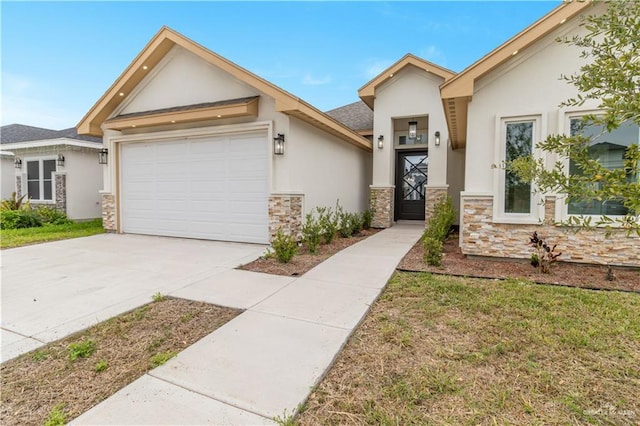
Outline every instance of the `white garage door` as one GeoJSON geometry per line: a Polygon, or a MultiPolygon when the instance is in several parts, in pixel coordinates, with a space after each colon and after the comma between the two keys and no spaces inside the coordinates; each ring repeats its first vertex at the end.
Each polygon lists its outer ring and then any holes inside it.
{"type": "Polygon", "coordinates": [[[268,243],[268,147],[266,133],[244,133],[193,139],[132,143],[123,145],[121,153],[121,215],[123,232],[156,235],[244,242],[268,243]]]}

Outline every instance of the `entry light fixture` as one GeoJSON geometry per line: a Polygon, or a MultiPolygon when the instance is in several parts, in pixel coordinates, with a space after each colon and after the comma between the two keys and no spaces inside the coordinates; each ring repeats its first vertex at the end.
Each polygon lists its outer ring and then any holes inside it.
{"type": "Polygon", "coordinates": [[[378,144],[378,149],[383,149],[383,145],[384,137],[383,135],[379,135],[378,140],[377,138],[378,144]]]}
{"type": "Polygon", "coordinates": [[[107,161],[108,157],[108,149],[106,148],[104,148],[100,150],[98,154],[99,164],[103,164],[105,165],[109,163],[107,161]]]}
{"type": "Polygon", "coordinates": [[[60,167],[64,166],[65,162],[65,158],[64,155],[60,154],[58,154],[57,159],[57,166],[61,166],[60,167]]]}
{"type": "Polygon", "coordinates": [[[17,169],[21,169],[22,167],[22,159],[18,157],[17,156],[14,160],[14,167],[17,169]]]}
{"type": "Polygon", "coordinates": [[[435,145],[438,146],[440,145],[440,133],[441,132],[437,131],[435,133],[435,145]]]}
{"type": "Polygon", "coordinates": [[[285,136],[281,133],[278,133],[276,137],[273,138],[274,144],[274,154],[277,155],[283,155],[284,153],[285,136]]]}
{"type": "Polygon", "coordinates": [[[408,124],[408,135],[409,139],[416,139],[417,137],[417,121],[410,121],[408,124]]]}

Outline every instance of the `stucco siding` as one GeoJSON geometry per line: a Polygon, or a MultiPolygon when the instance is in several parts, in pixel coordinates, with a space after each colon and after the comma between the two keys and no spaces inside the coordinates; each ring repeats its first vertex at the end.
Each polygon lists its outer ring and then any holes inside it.
{"type": "Polygon", "coordinates": [[[3,155],[0,159],[0,169],[1,189],[0,198],[5,199],[11,197],[12,193],[16,191],[15,186],[15,178],[14,157],[6,156],[3,155]]]}
{"type": "Polygon", "coordinates": [[[234,78],[229,74],[208,63],[180,46],[175,46],[155,69],[138,86],[124,103],[124,108],[117,110],[117,114],[122,114],[216,101],[258,95],[256,90],[234,78]]]}
{"type": "Polygon", "coordinates": [[[67,203],[66,201],[67,215],[73,219],[86,219],[99,218],[101,215],[101,198],[99,191],[102,187],[102,168],[98,163],[98,155],[96,150],[87,151],[83,150],[70,150],[64,152],[65,158],[65,167],[58,170],[66,173],[66,181],[67,203]]]}
{"type": "Polygon", "coordinates": [[[289,186],[275,186],[275,192],[287,192],[304,194],[304,214],[318,206],[335,206],[338,199],[345,210],[353,212],[365,211],[368,207],[369,186],[371,182],[371,154],[344,142],[337,138],[295,118],[291,118],[289,134],[287,138],[285,155],[281,159],[287,163],[286,168],[290,175],[289,186]]]}

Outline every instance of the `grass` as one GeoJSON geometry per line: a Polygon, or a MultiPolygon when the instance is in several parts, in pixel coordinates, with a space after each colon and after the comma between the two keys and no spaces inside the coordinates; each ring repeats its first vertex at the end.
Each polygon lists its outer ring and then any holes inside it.
{"type": "Polygon", "coordinates": [[[45,225],[41,227],[17,229],[5,230],[0,230],[0,249],[19,247],[26,245],[52,241],[81,237],[104,233],[101,219],[97,219],[91,221],[77,222],[69,224],[57,225],[45,225]]]}
{"type": "Polygon", "coordinates": [[[32,425],[60,425],[72,420],[156,366],[162,365],[181,351],[238,315],[241,311],[188,300],[164,297],[162,301],[152,303],[102,322],[83,331],[3,363],[0,367],[0,422],[3,426],[32,425]],[[189,320],[183,320],[185,314],[191,314],[189,320]]]}
{"type": "Polygon", "coordinates": [[[303,411],[295,419],[297,424],[366,424],[397,425],[449,424],[470,425],[509,424],[638,424],[640,420],[640,401],[637,397],[640,381],[640,295],[539,285],[517,280],[497,281],[433,276],[427,273],[397,273],[365,321],[354,334],[324,380],[311,395],[303,411]]]}

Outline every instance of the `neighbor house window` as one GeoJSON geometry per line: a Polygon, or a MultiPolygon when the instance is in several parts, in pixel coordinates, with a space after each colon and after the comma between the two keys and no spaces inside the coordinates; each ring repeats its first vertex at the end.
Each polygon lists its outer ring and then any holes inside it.
{"type": "MultiPolygon", "coordinates": [[[[531,155],[533,150],[534,120],[524,120],[522,121],[508,121],[504,122],[504,159],[507,163],[518,158],[531,155]]],[[[532,208],[532,195],[531,184],[524,182],[514,173],[509,171],[504,171],[504,201],[503,206],[505,214],[531,214],[532,208]]]]}
{"type": "MultiPolygon", "coordinates": [[[[571,117],[570,122],[570,136],[581,135],[590,138],[590,155],[609,170],[622,169],[625,154],[628,147],[640,143],[640,130],[637,124],[630,122],[626,122],[612,132],[607,132],[604,126],[586,122],[580,117],[571,117]]],[[[570,201],[568,205],[568,213],[572,215],[588,215],[607,216],[626,215],[629,211],[623,204],[623,200],[601,200],[592,199],[588,200],[570,201]]],[[[569,165],[569,173],[573,175],[581,174],[581,171],[571,159],[569,165]]],[[[638,176],[627,175],[628,181],[638,181],[638,176]]],[[[594,180],[593,185],[597,190],[602,184],[594,180]]]]}
{"type": "Polygon", "coordinates": [[[26,162],[27,166],[27,193],[29,198],[36,200],[53,201],[53,174],[56,170],[56,159],[41,159],[39,160],[30,160],[26,162]]]}

